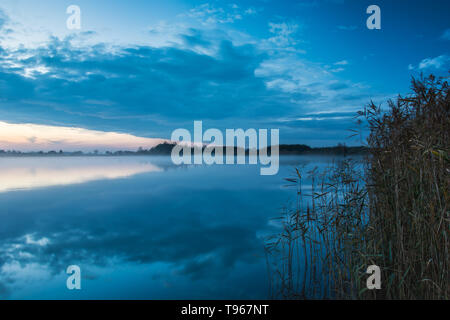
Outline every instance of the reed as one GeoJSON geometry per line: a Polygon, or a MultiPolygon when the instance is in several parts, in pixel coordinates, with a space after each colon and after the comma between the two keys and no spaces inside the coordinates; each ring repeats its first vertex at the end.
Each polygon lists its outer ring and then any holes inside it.
{"type": "Polygon", "coordinates": [[[448,84],[445,80],[431,77],[412,80],[412,94],[388,102],[388,110],[383,110],[371,103],[357,115],[368,125],[370,133],[366,143],[370,153],[363,161],[347,160],[337,162],[321,172],[314,170],[304,173],[301,168],[296,169],[295,176],[286,179],[296,188],[296,203],[284,208],[279,219],[281,232],[267,239],[266,250],[270,282],[270,297],[285,299],[323,298],[334,299],[449,299],[450,294],[449,217],[449,136],[450,130],[449,115],[450,103],[448,84]],[[382,272],[382,290],[368,290],[366,286],[366,268],[373,264],[378,265],[382,272]],[[311,181],[308,192],[304,192],[305,185],[303,180],[306,176],[311,181]]]}

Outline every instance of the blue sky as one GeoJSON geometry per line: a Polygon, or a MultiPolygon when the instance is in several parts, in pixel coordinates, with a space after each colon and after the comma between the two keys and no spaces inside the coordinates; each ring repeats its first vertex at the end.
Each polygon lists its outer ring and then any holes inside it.
{"type": "MultiPolygon", "coordinates": [[[[304,143],[316,146],[333,145],[339,142],[359,144],[356,140],[348,140],[349,129],[354,127],[352,116],[371,100],[380,103],[399,94],[408,94],[410,78],[421,73],[447,76],[450,69],[450,2],[445,0],[421,1],[408,0],[382,1],[349,0],[273,1],[264,0],[242,1],[122,1],[108,0],[34,1],[2,0],[0,7],[0,123],[73,127],[85,129],[125,133],[148,138],[169,138],[173,130],[180,127],[192,130],[194,120],[202,120],[205,128],[279,128],[281,143],[304,143]],[[381,7],[381,30],[369,30],[366,26],[366,8],[373,3],[381,7]],[[81,30],[69,30],[66,26],[66,8],[73,3],[81,8],[81,30]]],[[[0,147],[7,145],[14,139],[1,136],[0,147]]],[[[33,144],[37,140],[31,137],[28,143],[33,144]]]]}

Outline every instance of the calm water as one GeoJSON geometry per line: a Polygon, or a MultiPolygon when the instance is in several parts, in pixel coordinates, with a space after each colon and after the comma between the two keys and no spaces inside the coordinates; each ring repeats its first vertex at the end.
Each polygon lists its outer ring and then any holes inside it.
{"type": "Polygon", "coordinates": [[[0,299],[259,299],[268,298],[267,277],[263,245],[264,237],[277,230],[271,218],[276,217],[281,207],[294,199],[294,189],[286,188],[283,179],[292,175],[294,165],[306,165],[306,169],[329,165],[333,159],[321,157],[282,157],[278,176],[259,176],[259,166],[173,166],[168,157],[136,157],[0,158],[0,299]],[[82,274],[82,289],[70,291],[66,287],[66,268],[70,265],[80,265],[82,274]]]}

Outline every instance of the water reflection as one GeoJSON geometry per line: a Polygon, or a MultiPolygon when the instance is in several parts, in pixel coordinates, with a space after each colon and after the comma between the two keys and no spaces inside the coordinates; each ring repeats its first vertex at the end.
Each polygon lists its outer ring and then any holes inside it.
{"type": "Polygon", "coordinates": [[[133,161],[129,159],[112,158],[104,157],[69,157],[53,158],[47,157],[45,158],[3,158],[0,162],[0,192],[4,192],[23,189],[30,189],[42,187],[83,183],[95,180],[124,178],[137,174],[147,172],[158,172],[163,170],[161,168],[148,162],[133,161]]]}
{"type": "Polygon", "coordinates": [[[30,185],[24,183],[13,185],[14,172],[24,172],[25,176],[40,182],[56,181],[59,187],[26,189],[19,192],[0,192],[0,298],[19,298],[96,299],[101,298],[190,299],[262,299],[267,298],[267,273],[264,256],[263,237],[275,228],[269,221],[279,213],[279,208],[293,197],[292,190],[283,188],[283,178],[289,176],[295,164],[313,166],[329,164],[330,159],[295,158],[281,161],[280,173],[276,176],[260,176],[257,166],[206,166],[172,167],[169,159],[157,159],[150,157],[133,157],[104,160],[94,163],[95,159],[68,159],[75,162],[65,164],[58,159],[51,163],[45,158],[23,159],[31,162],[12,161],[7,165],[1,158],[2,189],[7,190],[30,185]],[[65,286],[67,265],[78,264],[82,269],[83,289],[77,292],[67,290],[65,286]],[[63,172],[72,172],[73,179],[65,178],[63,172]],[[84,183],[80,183],[79,174],[84,175],[84,183]],[[60,179],[54,180],[53,174],[60,175],[60,179]],[[128,179],[112,179],[124,176],[128,179]]]}

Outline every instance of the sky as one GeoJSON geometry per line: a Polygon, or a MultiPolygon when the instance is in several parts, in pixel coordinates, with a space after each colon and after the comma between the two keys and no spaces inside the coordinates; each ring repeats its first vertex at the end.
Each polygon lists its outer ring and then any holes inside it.
{"type": "Polygon", "coordinates": [[[280,129],[280,143],[302,143],[314,146],[327,146],[342,143],[357,145],[362,142],[356,138],[349,139],[351,129],[355,129],[354,115],[372,100],[383,106],[388,99],[409,93],[411,76],[433,74],[447,77],[450,69],[450,1],[380,0],[215,1],[59,0],[2,0],[0,4],[0,148],[22,150],[51,150],[132,149],[152,146],[157,139],[168,139],[176,128],[192,130],[194,120],[202,120],[204,128],[233,129],[280,129]],[[368,6],[374,4],[381,8],[381,30],[369,30],[366,25],[368,6]],[[66,11],[70,5],[78,5],[81,11],[81,29],[68,29],[66,22],[70,15],[66,11]]]}

